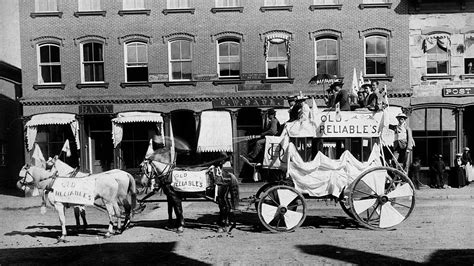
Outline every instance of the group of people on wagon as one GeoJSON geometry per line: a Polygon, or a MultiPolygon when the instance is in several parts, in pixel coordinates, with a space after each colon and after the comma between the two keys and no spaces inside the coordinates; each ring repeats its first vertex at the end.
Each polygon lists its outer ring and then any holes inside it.
{"type": "Polygon", "coordinates": [[[369,83],[363,84],[357,93],[357,95],[352,95],[346,90],[342,88],[344,84],[343,82],[339,81],[334,82],[326,91],[328,92],[328,96],[325,96],[325,102],[327,107],[335,109],[337,104],[339,104],[339,109],[342,111],[349,111],[361,108],[366,108],[371,111],[380,111],[384,109],[389,105],[386,99],[387,93],[385,89],[379,87],[379,82],[376,80],[374,80],[369,83]]]}

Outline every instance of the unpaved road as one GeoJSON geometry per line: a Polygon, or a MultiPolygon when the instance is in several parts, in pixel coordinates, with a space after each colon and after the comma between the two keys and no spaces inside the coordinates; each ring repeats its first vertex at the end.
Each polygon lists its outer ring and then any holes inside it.
{"type": "Polygon", "coordinates": [[[235,265],[262,264],[272,265],[291,264],[368,264],[372,265],[389,264],[413,264],[474,265],[474,204],[472,199],[456,200],[418,200],[415,211],[408,220],[393,231],[372,231],[360,227],[347,217],[337,204],[310,200],[308,204],[310,208],[306,222],[296,232],[275,234],[263,230],[254,211],[243,212],[238,218],[238,227],[229,234],[216,234],[214,222],[217,218],[218,206],[208,202],[186,202],[184,206],[187,227],[183,235],[164,229],[166,218],[166,204],[161,202],[149,204],[143,213],[134,217],[134,226],[123,233],[108,239],[103,238],[108,223],[106,213],[92,207],[87,209],[87,216],[90,226],[88,230],[78,234],[73,232],[74,219],[72,209],[67,210],[68,243],[56,244],[56,237],[61,233],[56,213],[51,209],[44,215],[40,214],[40,199],[0,195],[0,265],[17,264],[37,265],[48,264],[174,264],[194,265],[199,264],[235,265]]]}

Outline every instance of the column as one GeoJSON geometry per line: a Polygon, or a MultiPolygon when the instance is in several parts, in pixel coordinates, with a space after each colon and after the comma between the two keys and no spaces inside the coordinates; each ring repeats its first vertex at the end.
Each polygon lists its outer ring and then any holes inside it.
{"type": "Polygon", "coordinates": [[[464,130],[463,121],[464,109],[463,107],[459,107],[455,109],[456,129],[456,136],[457,140],[456,142],[457,152],[461,152],[465,144],[464,141],[464,130]]]}
{"type": "Polygon", "coordinates": [[[83,115],[76,115],[79,125],[79,138],[81,146],[80,149],[79,164],[81,173],[82,172],[86,172],[90,173],[90,167],[88,164],[89,160],[88,158],[89,154],[88,152],[89,148],[89,144],[88,140],[87,133],[85,126],[84,117],[83,115]]]}
{"type": "MultiPolygon", "coordinates": [[[[237,141],[233,141],[233,150],[232,163],[234,170],[234,174],[238,177],[240,173],[239,160],[239,155],[240,153],[238,143],[237,141]]],[[[237,126],[238,111],[231,111],[230,114],[231,114],[232,130],[232,136],[234,140],[238,137],[237,126]]]]}
{"type": "Polygon", "coordinates": [[[163,121],[164,135],[166,140],[166,136],[168,138],[170,138],[171,132],[171,114],[169,113],[162,113],[163,121]]]}
{"type": "Polygon", "coordinates": [[[195,128],[196,132],[198,131],[200,123],[200,120],[201,112],[194,112],[194,115],[193,113],[195,120],[195,128]]]}

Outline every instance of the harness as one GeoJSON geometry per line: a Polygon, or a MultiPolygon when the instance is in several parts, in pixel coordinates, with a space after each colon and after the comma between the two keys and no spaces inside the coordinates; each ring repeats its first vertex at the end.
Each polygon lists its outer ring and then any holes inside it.
{"type": "Polygon", "coordinates": [[[152,172],[148,174],[145,170],[145,174],[149,180],[152,180],[153,178],[158,181],[159,187],[163,185],[169,184],[171,183],[171,179],[170,177],[175,166],[175,165],[171,163],[170,164],[162,163],[166,165],[162,171],[160,172],[157,168],[152,162],[152,160],[147,160],[147,162],[152,168],[152,172]]]}

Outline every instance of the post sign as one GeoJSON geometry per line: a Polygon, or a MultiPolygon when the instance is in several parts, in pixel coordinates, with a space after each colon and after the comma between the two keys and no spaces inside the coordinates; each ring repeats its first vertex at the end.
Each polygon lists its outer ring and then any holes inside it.
{"type": "Polygon", "coordinates": [[[89,178],[58,178],[54,181],[53,190],[54,195],[56,200],[60,202],[77,204],[86,205],[93,205],[95,197],[94,191],[95,187],[95,178],[89,178]]]}
{"type": "Polygon", "coordinates": [[[80,105],[79,108],[79,114],[86,115],[106,114],[113,114],[113,105],[80,105]]]}
{"type": "Polygon", "coordinates": [[[443,95],[443,97],[459,97],[474,96],[474,87],[447,87],[449,88],[444,88],[442,89],[443,95]]]}
{"type": "Polygon", "coordinates": [[[238,107],[272,107],[279,106],[283,107],[284,105],[284,99],[279,99],[257,98],[253,98],[247,99],[249,98],[245,99],[227,99],[213,100],[212,103],[214,108],[238,107]]]}

